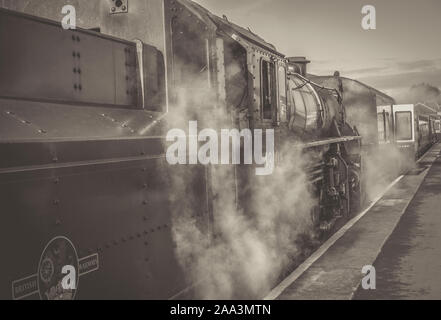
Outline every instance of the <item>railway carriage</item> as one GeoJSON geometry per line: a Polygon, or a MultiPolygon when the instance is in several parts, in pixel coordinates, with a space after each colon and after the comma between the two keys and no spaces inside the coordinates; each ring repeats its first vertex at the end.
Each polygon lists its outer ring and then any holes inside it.
{"type": "Polygon", "coordinates": [[[423,104],[411,104],[407,105],[397,105],[379,106],[377,110],[378,116],[379,144],[396,147],[399,152],[402,164],[404,169],[412,167],[415,160],[422,156],[437,140],[436,125],[438,118],[436,111],[423,104]]]}

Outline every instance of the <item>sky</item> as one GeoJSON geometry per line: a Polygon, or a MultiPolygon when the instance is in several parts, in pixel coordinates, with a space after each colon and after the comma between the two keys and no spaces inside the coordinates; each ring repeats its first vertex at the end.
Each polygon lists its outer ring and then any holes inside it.
{"type": "Polygon", "coordinates": [[[415,84],[425,82],[441,88],[441,0],[195,0],[200,4],[214,13],[221,16],[225,14],[229,20],[244,27],[248,27],[255,33],[276,46],[278,50],[287,56],[305,56],[313,62],[309,65],[309,72],[316,74],[331,74],[338,69],[342,75],[362,81],[394,96],[400,94],[415,84]],[[363,15],[361,11],[364,5],[373,5],[376,10],[376,30],[364,30],[361,25],[363,15]]]}

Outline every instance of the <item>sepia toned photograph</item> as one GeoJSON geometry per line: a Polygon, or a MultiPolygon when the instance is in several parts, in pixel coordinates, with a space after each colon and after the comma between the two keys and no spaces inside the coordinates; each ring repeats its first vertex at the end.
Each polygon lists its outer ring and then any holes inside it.
{"type": "Polygon", "coordinates": [[[367,300],[441,300],[441,0],[0,0],[0,251],[3,256],[0,271],[0,300],[124,300],[169,301],[159,319],[188,317],[192,319],[231,316],[263,319],[275,317],[278,301],[367,300]]]}

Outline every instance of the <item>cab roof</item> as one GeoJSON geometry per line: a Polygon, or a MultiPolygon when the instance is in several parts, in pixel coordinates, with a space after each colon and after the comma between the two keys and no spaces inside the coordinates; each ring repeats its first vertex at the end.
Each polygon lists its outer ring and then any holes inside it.
{"type": "Polygon", "coordinates": [[[236,24],[229,21],[226,17],[222,18],[213,14],[209,11],[193,1],[189,0],[177,0],[187,7],[197,12],[202,19],[211,21],[215,25],[218,30],[221,30],[229,34],[235,34],[256,45],[264,48],[280,56],[284,57],[284,55],[277,51],[276,47],[272,44],[267,42],[262,38],[248,29],[246,29],[236,24]]]}

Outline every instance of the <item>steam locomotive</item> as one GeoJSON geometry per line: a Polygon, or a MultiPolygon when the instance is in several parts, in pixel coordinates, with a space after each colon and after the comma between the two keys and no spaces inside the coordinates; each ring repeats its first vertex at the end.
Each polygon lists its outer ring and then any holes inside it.
{"type": "Polygon", "coordinates": [[[336,75],[325,79],[308,75],[306,71],[307,60],[299,57],[287,58],[274,47],[249,30],[214,15],[195,3],[187,0],[71,1],[83,29],[62,30],[61,2],[54,0],[44,1],[18,0],[11,4],[13,10],[0,9],[0,200],[3,219],[0,229],[0,247],[8,262],[4,264],[0,278],[0,298],[5,299],[112,299],[116,298],[153,299],[181,298],[192,284],[187,280],[174,252],[176,244],[172,234],[174,210],[189,207],[200,230],[210,238],[216,239],[221,185],[235,194],[234,207],[250,211],[255,197],[250,188],[257,178],[251,174],[249,165],[231,165],[220,169],[209,165],[170,166],[165,160],[165,133],[179,120],[197,120],[214,128],[275,129],[276,153],[284,149],[297,149],[312,155],[303,169],[308,175],[310,188],[316,200],[310,215],[318,230],[330,233],[339,221],[349,218],[362,205],[362,139],[377,133],[377,107],[379,99],[393,100],[374,89],[336,75]],[[67,289],[62,286],[65,265],[73,266],[75,286],[67,289]],[[180,177],[185,203],[172,199],[176,177],[180,177]],[[365,117],[358,116],[363,107],[365,117]]]}

